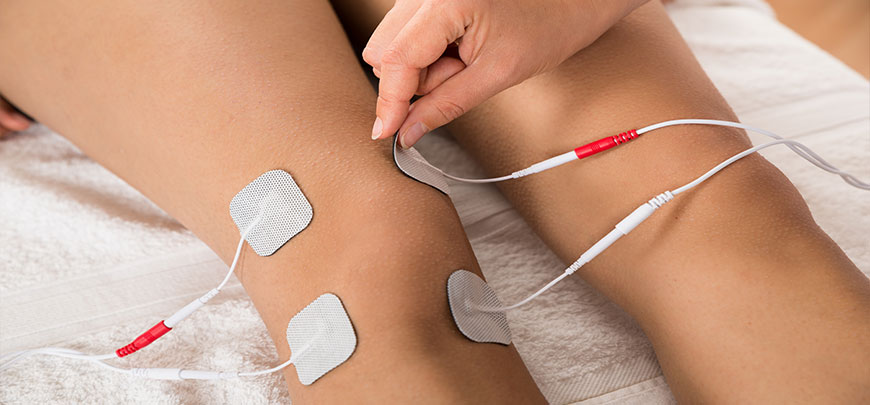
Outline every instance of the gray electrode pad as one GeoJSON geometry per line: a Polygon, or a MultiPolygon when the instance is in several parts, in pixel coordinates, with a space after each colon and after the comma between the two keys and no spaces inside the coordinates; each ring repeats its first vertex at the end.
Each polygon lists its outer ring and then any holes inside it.
{"type": "Polygon", "coordinates": [[[327,293],[319,297],[294,316],[289,322],[286,333],[288,343],[291,350],[291,356],[296,356],[293,362],[300,382],[304,385],[309,385],[347,360],[354,352],[357,342],[355,332],[348,316],[339,298],[335,294],[327,293]]]}
{"type": "Polygon", "coordinates": [[[258,222],[245,238],[248,243],[259,256],[270,256],[293,237],[308,226],[313,216],[312,207],[290,174],[282,170],[272,170],[263,174],[242,189],[230,202],[230,213],[240,232],[244,232],[253,221],[260,217],[258,222]]]}
{"type": "Polygon", "coordinates": [[[493,290],[480,277],[466,270],[457,270],[450,275],[447,285],[448,303],[455,322],[462,334],[473,341],[483,343],[497,343],[509,345],[512,338],[505,312],[493,312],[481,311],[475,308],[500,308],[502,304],[493,290]]]}
{"type": "Polygon", "coordinates": [[[412,147],[408,149],[401,148],[398,144],[398,136],[394,136],[393,149],[393,157],[397,166],[405,175],[420,182],[428,185],[440,191],[446,195],[449,195],[449,188],[445,178],[442,172],[428,163],[423,156],[412,147]]]}

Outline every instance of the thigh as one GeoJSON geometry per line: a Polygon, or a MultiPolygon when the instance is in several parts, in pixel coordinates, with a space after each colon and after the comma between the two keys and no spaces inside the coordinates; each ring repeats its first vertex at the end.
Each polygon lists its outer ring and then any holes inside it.
{"type": "Polygon", "coordinates": [[[2,2],[0,10],[0,92],[135,187],[195,233],[225,260],[231,260],[239,234],[227,211],[230,199],[250,181],[272,168],[290,172],[312,204],[315,216],[310,226],[271,257],[258,257],[245,248],[240,277],[270,332],[282,360],[290,355],[284,334],[290,318],[320,294],[330,291],[342,298],[358,335],[358,345],[351,359],[309,387],[302,387],[292,370],[286,373],[294,402],[423,401],[542,401],[541,396],[513,347],[473,344],[459,334],[448,312],[445,290],[447,276],[458,267],[480,272],[453,207],[445,196],[400,174],[392,164],[388,145],[371,143],[365,136],[374,113],[374,95],[327,1],[265,0],[253,2],[219,1],[107,2],[87,7],[71,2],[2,2]]]}
{"type": "MultiPolygon", "coordinates": [[[[855,395],[854,386],[831,380],[825,386],[800,370],[825,369],[832,375],[862,371],[861,362],[870,358],[860,342],[870,331],[867,280],[814,222],[800,195],[779,171],[759,156],[751,156],[733,165],[656,212],[653,217],[577,273],[636,317],[652,341],[663,369],[677,397],[690,402],[709,402],[716,398],[735,398],[734,387],[748,398],[788,398],[802,395],[791,388],[796,380],[833,395],[855,395]],[[828,310],[844,315],[835,321],[821,314],[828,310]],[[800,348],[803,355],[794,357],[792,348],[800,348]],[[814,298],[796,301],[799,296],[814,298]]],[[[503,92],[448,126],[451,133],[494,176],[501,176],[603,137],[670,119],[685,118],[736,119],[669,20],[660,2],[653,1],[629,15],[593,44],[554,69],[503,92]]],[[[657,130],[613,151],[529,177],[499,184],[502,191],[540,236],[568,264],[640,204],[659,193],[679,187],[751,144],[740,130],[695,126],[657,130]]],[[[371,30],[390,5],[390,0],[367,1],[365,11],[345,14],[352,32],[371,30]]],[[[335,1],[340,10],[349,8],[349,1],[335,1]]]]}

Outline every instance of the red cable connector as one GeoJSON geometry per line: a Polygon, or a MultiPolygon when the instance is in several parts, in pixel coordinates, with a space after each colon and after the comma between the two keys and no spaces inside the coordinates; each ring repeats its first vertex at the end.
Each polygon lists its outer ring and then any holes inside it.
{"type": "Polygon", "coordinates": [[[578,159],[581,159],[598,153],[616,146],[625,143],[638,137],[637,130],[632,130],[616,135],[607,137],[590,143],[577,148],[574,151],[578,159]]]}
{"type": "Polygon", "coordinates": [[[171,329],[164,324],[163,320],[135,339],[133,342],[119,349],[115,352],[118,357],[123,357],[133,353],[147,346],[171,330],[171,329]]]}
{"type": "MultiPolygon", "coordinates": [[[[631,130],[622,133],[604,138],[590,143],[577,148],[572,151],[561,154],[534,164],[524,169],[512,173],[509,177],[514,179],[537,173],[577,160],[596,154],[639,137],[638,130],[631,130]]],[[[480,182],[500,181],[504,178],[498,178],[496,179],[483,179],[486,181],[475,181],[480,182]]],[[[466,179],[456,178],[460,180],[468,180],[466,179]]]]}

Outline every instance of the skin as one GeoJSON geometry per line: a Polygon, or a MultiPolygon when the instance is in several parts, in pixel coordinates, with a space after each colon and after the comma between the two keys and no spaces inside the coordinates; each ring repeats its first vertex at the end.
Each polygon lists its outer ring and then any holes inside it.
{"type": "MultiPolygon", "coordinates": [[[[294,402],[536,403],[544,401],[512,347],[470,343],[459,335],[447,313],[444,283],[453,269],[479,270],[451,205],[444,196],[399,174],[390,162],[387,145],[366,140],[377,102],[326,2],[261,0],[256,7],[229,2],[179,2],[153,7],[124,2],[85,10],[66,4],[0,3],[0,58],[16,62],[0,66],[0,92],[64,135],[190,228],[227,261],[239,236],[227,213],[228,200],[246,183],[268,169],[289,170],[316,208],[313,224],[272,258],[259,258],[246,248],[239,275],[274,338],[279,359],[290,357],[282,334],[289,318],[323,291],[341,296],[361,340],[353,358],[310,387],[301,387],[291,369],[286,376],[294,402]],[[38,35],[20,27],[41,27],[38,35]]],[[[798,193],[778,171],[758,156],[743,160],[667,207],[578,273],[634,316],[652,341],[672,391],[683,402],[859,402],[867,396],[870,289],[867,280],[815,224],[798,193]]],[[[680,117],[734,118],[656,2],[648,4],[619,23],[600,40],[556,68],[499,94],[453,123],[449,128],[492,174],[502,174],[631,126],[680,117]]],[[[611,153],[504,185],[501,189],[553,250],[568,263],[642,201],[668,188],[674,188],[748,144],[742,132],[695,126],[657,131],[611,153]]],[[[365,43],[392,3],[336,1],[336,7],[358,42],[365,43]]]]}
{"type": "MultiPolygon", "coordinates": [[[[671,390],[682,403],[863,403],[870,397],[870,282],[816,224],[799,193],[777,169],[757,155],[740,161],[657,211],[655,215],[577,273],[636,318],[653,344],[671,390]]],[[[599,40],[548,73],[538,75],[486,101],[448,126],[450,133],[496,177],[608,135],[673,118],[737,119],[715,89],[657,2],[651,2],[618,23],[599,40]]],[[[515,181],[499,183],[501,189],[543,240],[568,264],[632,210],[656,194],[681,186],[730,156],[751,146],[741,130],[694,126],[663,129],[644,136],[623,147],[589,159],[515,181]]],[[[363,42],[390,6],[390,1],[371,0],[367,11],[341,14],[363,42]]]]}
{"type": "Polygon", "coordinates": [[[201,238],[225,261],[231,260],[240,233],[227,212],[230,198],[261,173],[278,168],[290,172],[314,207],[312,224],[271,257],[260,258],[246,245],[238,274],[276,344],[276,364],[291,356],[284,334],[290,318],[321,294],[329,291],[340,297],[358,334],[358,346],[350,359],[307,388],[301,385],[291,365],[284,374],[294,403],[545,403],[513,346],[474,343],[464,338],[452,323],[445,292],[446,279],[454,269],[480,270],[449,197],[402,175],[392,164],[389,145],[372,143],[367,135],[377,100],[328,2],[305,0],[261,0],[254,6],[233,1],[182,1],[143,5],[137,2],[111,2],[98,7],[81,7],[69,2],[0,2],[0,60],[15,60],[0,67],[0,91],[46,125],[65,135],[87,154],[131,184],[201,238]],[[37,33],[23,27],[40,27],[37,33]]]}

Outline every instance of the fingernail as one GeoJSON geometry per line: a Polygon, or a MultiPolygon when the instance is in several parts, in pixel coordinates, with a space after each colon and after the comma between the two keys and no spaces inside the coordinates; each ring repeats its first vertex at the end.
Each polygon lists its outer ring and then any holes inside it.
{"type": "Polygon", "coordinates": [[[412,145],[416,143],[422,136],[428,132],[428,128],[419,121],[410,128],[401,136],[399,140],[401,145],[404,149],[408,149],[412,145]]]}
{"type": "Polygon", "coordinates": [[[382,120],[378,117],[377,117],[374,123],[372,131],[372,139],[375,140],[379,139],[382,133],[383,128],[383,124],[382,120]]]}

